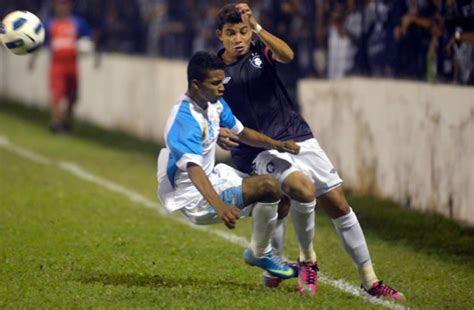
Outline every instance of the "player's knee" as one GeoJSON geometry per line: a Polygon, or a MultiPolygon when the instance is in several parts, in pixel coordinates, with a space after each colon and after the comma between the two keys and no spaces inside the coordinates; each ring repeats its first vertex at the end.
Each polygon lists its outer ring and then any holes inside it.
{"type": "Polygon", "coordinates": [[[261,200],[265,202],[271,202],[279,200],[281,195],[280,187],[278,182],[276,178],[269,176],[265,176],[260,179],[258,183],[261,189],[262,195],[262,196],[261,200]]]}
{"type": "Polygon", "coordinates": [[[337,187],[339,188],[334,189],[329,192],[324,194],[319,197],[322,203],[323,208],[330,217],[334,219],[346,215],[350,213],[351,209],[345,197],[342,187],[337,187]]]}
{"type": "Polygon", "coordinates": [[[302,179],[298,182],[294,182],[289,184],[284,184],[283,190],[289,195],[291,199],[301,202],[310,202],[315,200],[316,187],[312,181],[306,178],[307,179],[302,179]]]}

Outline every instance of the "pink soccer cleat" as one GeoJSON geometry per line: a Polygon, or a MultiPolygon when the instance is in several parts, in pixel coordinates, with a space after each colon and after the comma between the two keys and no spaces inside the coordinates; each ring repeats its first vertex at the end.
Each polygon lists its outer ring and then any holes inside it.
{"type": "MultiPolygon", "coordinates": [[[[263,283],[265,287],[270,288],[275,288],[279,286],[280,284],[284,279],[277,277],[273,275],[267,271],[264,271],[262,277],[263,283]]],[[[294,276],[295,277],[299,276],[298,275],[297,270],[298,272],[298,267],[296,263],[288,263],[296,272],[294,276]]]]}
{"type": "Polygon", "coordinates": [[[316,295],[317,291],[317,272],[319,271],[318,267],[317,262],[300,262],[298,259],[297,263],[298,269],[298,281],[297,286],[300,294],[305,295],[312,296],[316,295]]]}
{"type": "Polygon", "coordinates": [[[275,276],[274,276],[268,272],[264,270],[262,278],[264,286],[270,288],[275,288],[279,286],[279,284],[284,280],[280,278],[275,276]]]}
{"type": "Polygon", "coordinates": [[[361,286],[365,292],[372,296],[379,298],[384,298],[393,300],[397,301],[401,301],[405,300],[405,299],[404,295],[400,292],[394,289],[383,283],[383,281],[375,281],[373,284],[372,288],[368,289],[368,290],[361,286]]]}

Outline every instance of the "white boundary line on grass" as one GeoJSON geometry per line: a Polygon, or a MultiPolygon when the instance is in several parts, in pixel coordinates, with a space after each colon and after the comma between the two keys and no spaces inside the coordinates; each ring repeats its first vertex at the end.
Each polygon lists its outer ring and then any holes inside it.
{"type": "MultiPolygon", "coordinates": [[[[5,136],[0,136],[0,147],[38,164],[45,165],[52,165],[70,173],[78,178],[103,187],[113,192],[119,193],[125,196],[131,201],[157,211],[161,215],[188,226],[194,229],[208,232],[218,236],[234,244],[244,247],[248,246],[249,242],[246,238],[221,230],[209,228],[208,226],[198,226],[191,223],[183,218],[177,218],[169,216],[169,213],[165,210],[156,202],[152,201],[140,194],[134,191],[106,179],[96,176],[82,168],[77,164],[65,161],[55,162],[31,150],[12,144],[5,136]]],[[[405,307],[394,302],[371,297],[362,292],[359,288],[341,279],[334,279],[319,271],[318,276],[318,280],[323,283],[331,286],[351,295],[359,297],[369,303],[382,306],[393,309],[406,309],[405,307]]]]}

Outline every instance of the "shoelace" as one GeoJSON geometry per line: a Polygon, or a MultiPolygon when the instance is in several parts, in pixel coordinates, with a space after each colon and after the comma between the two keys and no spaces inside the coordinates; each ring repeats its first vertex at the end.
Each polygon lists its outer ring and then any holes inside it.
{"type": "Polygon", "coordinates": [[[394,295],[398,292],[397,291],[387,285],[385,285],[384,286],[383,281],[379,281],[378,285],[375,288],[375,290],[379,290],[384,295],[394,295]]]}
{"type": "Polygon", "coordinates": [[[271,261],[275,264],[280,267],[287,266],[287,265],[279,256],[272,254],[274,253],[269,253],[268,258],[271,261]]]}
{"type": "Polygon", "coordinates": [[[316,264],[312,263],[302,263],[303,267],[308,270],[308,274],[307,272],[308,278],[304,281],[309,283],[307,284],[315,284],[316,276],[316,271],[320,271],[319,270],[316,264]]]}

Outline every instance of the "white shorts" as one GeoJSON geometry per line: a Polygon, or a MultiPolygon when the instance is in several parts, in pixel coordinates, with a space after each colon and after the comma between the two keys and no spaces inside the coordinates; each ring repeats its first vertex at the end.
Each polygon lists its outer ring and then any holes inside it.
{"type": "MultiPolygon", "coordinates": [[[[243,180],[247,175],[231,167],[224,164],[219,164],[215,166],[214,170],[209,178],[213,187],[225,203],[239,208],[241,210],[240,217],[249,217],[253,205],[245,206],[243,200],[242,184],[243,180]]],[[[181,197],[174,197],[179,200],[179,199],[183,198],[190,202],[192,202],[185,207],[179,210],[193,223],[199,225],[206,225],[220,223],[221,220],[214,209],[200,193],[196,190],[195,194],[190,198],[189,192],[181,197]]]]}
{"type": "Polygon", "coordinates": [[[295,155],[288,153],[281,153],[275,150],[269,150],[261,152],[254,160],[254,166],[255,172],[259,175],[263,175],[267,174],[275,176],[282,185],[287,176],[294,172],[299,171],[305,173],[315,183],[316,189],[316,198],[324,194],[341,185],[343,181],[339,176],[336,170],[324,151],[320,146],[316,139],[312,138],[298,143],[300,150],[299,154],[295,155]]]}

